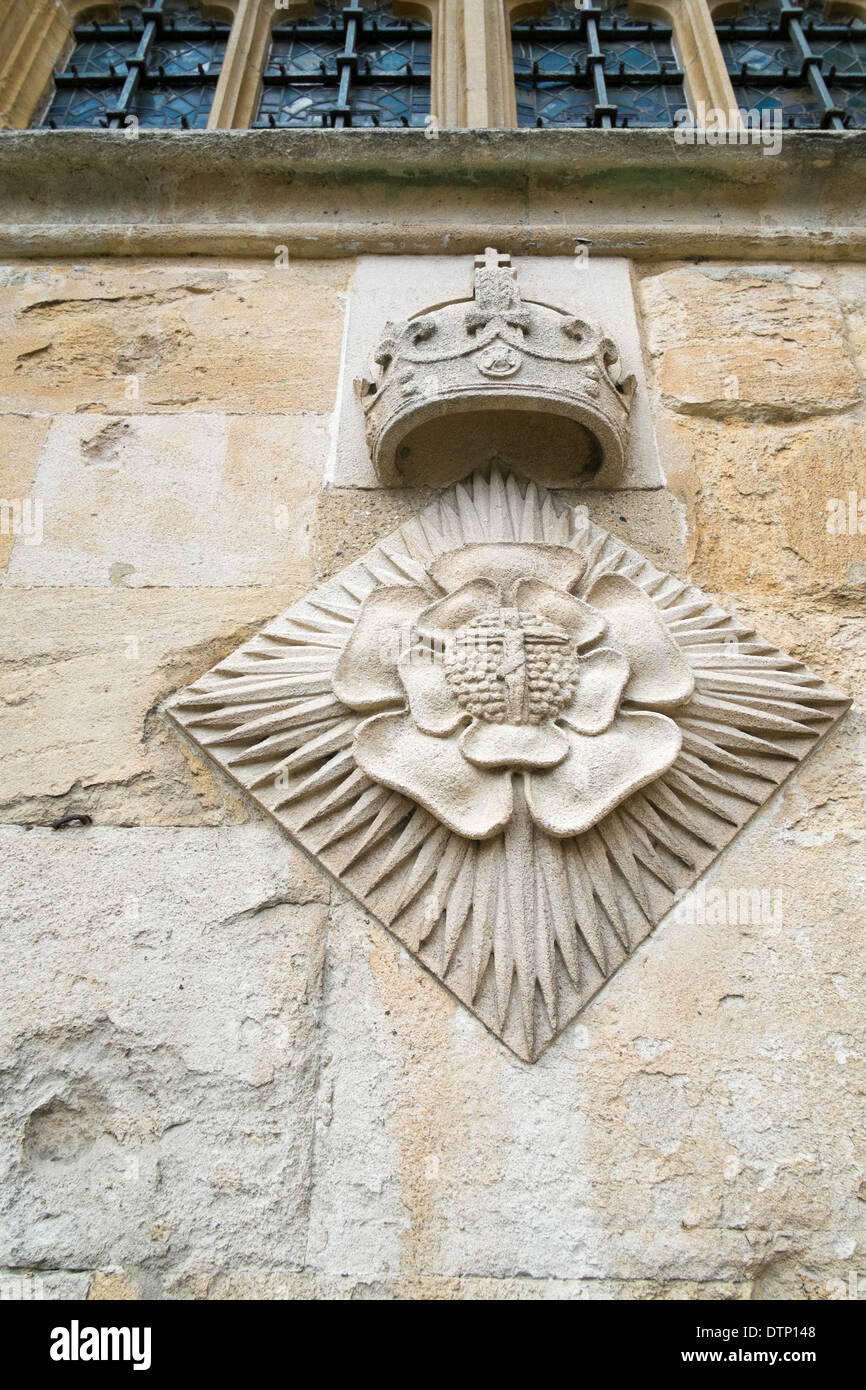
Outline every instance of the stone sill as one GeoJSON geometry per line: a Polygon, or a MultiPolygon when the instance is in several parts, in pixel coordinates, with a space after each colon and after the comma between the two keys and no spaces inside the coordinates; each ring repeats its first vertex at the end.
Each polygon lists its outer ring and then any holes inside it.
{"type": "Polygon", "coordinates": [[[442,130],[435,139],[415,130],[143,132],[135,139],[108,131],[0,131],[0,255],[15,256],[158,255],[273,256],[277,244],[302,257],[334,257],[370,253],[470,253],[493,241],[517,254],[569,254],[577,237],[588,241],[596,253],[650,259],[659,256],[839,260],[866,259],[866,132],[785,132],[779,155],[765,155],[760,146],[679,146],[670,130],[502,130],[442,130]]]}

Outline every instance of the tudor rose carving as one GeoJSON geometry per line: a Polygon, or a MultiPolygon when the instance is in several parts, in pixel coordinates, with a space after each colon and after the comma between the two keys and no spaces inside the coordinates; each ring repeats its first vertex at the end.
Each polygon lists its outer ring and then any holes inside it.
{"type": "Polygon", "coordinates": [[[644,557],[544,490],[493,470],[447,490],[357,562],[322,583],[168,704],[173,721],[519,1056],[531,1062],[626,961],[659,920],[846,710],[848,699],[684,581],[658,570],[644,557]]]}
{"type": "Polygon", "coordinates": [[[413,798],[453,831],[470,839],[485,839],[505,829],[514,814],[513,774],[520,775],[532,821],[550,834],[561,837],[582,834],[628,796],[672,766],[682,746],[678,726],[662,712],[686,704],[695,688],[692,674],[647,595],[623,576],[601,576],[583,601],[570,593],[585,569],[585,560],[568,547],[518,543],[475,543],[439,556],[427,573],[444,596],[431,603],[429,591],[421,587],[380,588],[367,598],[334,674],[333,689],[344,704],[359,711],[383,710],[360,724],[352,747],[356,763],[371,779],[413,798]]]}

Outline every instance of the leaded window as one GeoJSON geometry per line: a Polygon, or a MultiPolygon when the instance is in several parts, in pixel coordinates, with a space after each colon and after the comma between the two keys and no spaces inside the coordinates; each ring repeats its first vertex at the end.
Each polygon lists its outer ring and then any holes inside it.
{"type": "Polygon", "coordinates": [[[791,127],[840,129],[866,126],[866,22],[856,17],[825,18],[821,5],[795,5],[789,0],[762,0],[745,5],[738,17],[715,21],[715,27],[741,111],[779,112],[783,124],[791,127]]]}
{"type": "Polygon", "coordinates": [[[54,95],[41,123],[50,127],[117,127],[126,125],[132,117],[145,127],[201,128],[206,126],[229,35],[231,25],[202,17],[201,6],[156,0],[151,5],[123,5],[113,20],[83,19],[74,29],[74,47],[64,67],[54,73],[54,95]]]}
{"type": "Polygon", "coordinates": [[[549,4],[542,19],[519,22],[511,28],[519,126],[558,126],[639,127],[672,126],[676,112],[687,109],[681,72],[675,53],[669,24],[629,17],[627,3],[611,3],[605,6],[549,4]]]}
{"type": "Polygon", "coordinates": [[[377,3],[337,5],[316,1],[313,18],[294,20],[274,27],[271,47],[263,78],[263,89],[256,127],[425,126],[430,108],[431,31],[428,25],[396,19],[391,4],[377,3]]]}

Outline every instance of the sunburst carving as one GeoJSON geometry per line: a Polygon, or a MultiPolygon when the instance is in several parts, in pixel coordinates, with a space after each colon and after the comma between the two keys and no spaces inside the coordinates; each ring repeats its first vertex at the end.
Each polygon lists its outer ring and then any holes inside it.
{"type": "MultiPolygon", "coordinates": [[[[344,572],[316,588],[165,707],[172,720],[373,914],[489,1028],[523,1059],[532,1062],[630,956],[674,903],[846,710],[848,698],[743,625],[696,588],[669,575],[543,489],[493,470],[454,487],[344,572]],[[567,834],[539,792],[533,810],[531,776],[523,763],[499,773],[511,787],[508,822],[485,838],[470,838],[417,799],[389,768],[386,742],[380,781],[368,774],[378,752],[362,753],[357,731],[377,702],[354,708],[335,694],[335,672],[370,595],[400,589],[441,605],[443,589],[430,575],[440,557],[483,542],[568,548],[585,566],[570,593],[585,606],[590,593],[604,597],[618,575],[650,600],[670,646],[671,698],[663,715],[625,715],[676,724],[680,740],[658,776],[648,761],[644,784],[620,797],[580,834],[567,834]]],[[[549,623],[519,615],[508,620],[539,642],[563,643],[549,623]]],[[[570,665],[544,710],[557,715],[570,690],[570,665]]]]}

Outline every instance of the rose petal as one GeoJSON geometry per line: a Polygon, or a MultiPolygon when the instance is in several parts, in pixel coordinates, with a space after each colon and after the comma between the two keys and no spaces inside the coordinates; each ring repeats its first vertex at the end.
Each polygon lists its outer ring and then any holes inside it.
{"type": "Polygon", "coordinates": [[[686,703],[694,693],[694,679],[691,670],[664,623],[652,599],[641,589],[623,576],[608,573],[597,580],[587,595],[587,602],[601,611],[608,623],[608,637],[628,658],[632,673],[623,693],[623,699],[639,705],[657,709],[671,709],[686,703]]]}
{"type": "Polygon", "coordinates": [[[519,580],[530,577],[542,580],[557,588],[568,591],[579,580],[585,569],[585,559],[568,547],[538,543],[508,542],[479,542],[442,554],[429,566],[429,573],[442,588],[450,592],[481,575],[497,583],[508,595],[519,580]]]}
{"type": "Polygon", "coordinates": [[[374,590],[363,603],[354,629],[337,662],[332,679],[332,687],[338,699],[351,708],[362,710],[382,708],[390,704],[405,702],[405,694],[397,669],[400,652],[406,650],[414,621],[429,601],[429,594],[418,586],[396,586],[374,590]]]}
{"type": "Polygon", "coordinates": [[[622,653],[604,646],[595,650],[581,659],[578,686],[572,703],[557,719],[580,734],[597,735],[609,727],[615,716],[624,686],[629,676],[629,662],[622,653]]]}
{"type": "Polygon", "coordinates": [[[374,780],[409,797],[424,807],[451,830],[469,839],[486,839],[500,832],[510,820],[513,808],[513,797],[510,775],[504,772],[483,771],[471,765],[460,752],[457,739],[441,739],[419,732],[408,714],[378,714],[362,722],[356,730],[354,756],[358,766],[374,780]]]}
{"type": "Polygon", "coordinates": [[[469,716],[462,708],[448,685],[441,658],[424,649],[414,649],[404,654],[399,663],[399,674],[408,696],[410,711],[415,724],[423,732],[440,737],[454,732],[469,716]]]}
{"type": "Polygon", "coordinates": [[[461,736],[460,747],[465,757],[476,766],[490,768],[507,766],[530,769],[554,767],[569,755],[570,745],[567,736],[552,723],[519,725],[476,721],[461,736]]]}
{"type": "Polygon", "coordinates": [[[682,737],[678,725],[663,715],[639,712],[620,714],[606,732],[593,736],[570,733],[571,753],[565,761],[550,771],[525,774],[527,802],[533,818],[544,830],[558,838],[579,835],[589,829],[635,791],[657,778],[672,765],[679,753],[682,737]]]}
{"type": "Polygon", "coordinates": [[[418,617],[416,626],[419,633],[434,637],[437,633],[454,631],[489,609],[501,607],[502,595],[498,585],[489,580],[476,578],[473,582],[465,584],[459,589],[425,608],[418,617]]]}
{"type": "Polygon", "coordinates": [[[568,632],[579,648],[602,637],[606,626],[604,617],[579,599],[550,587],[545,583],[535,579],[525,579],[516,586],[516,600],[518,608],[522,611],[540,615],[568,632]]]}

